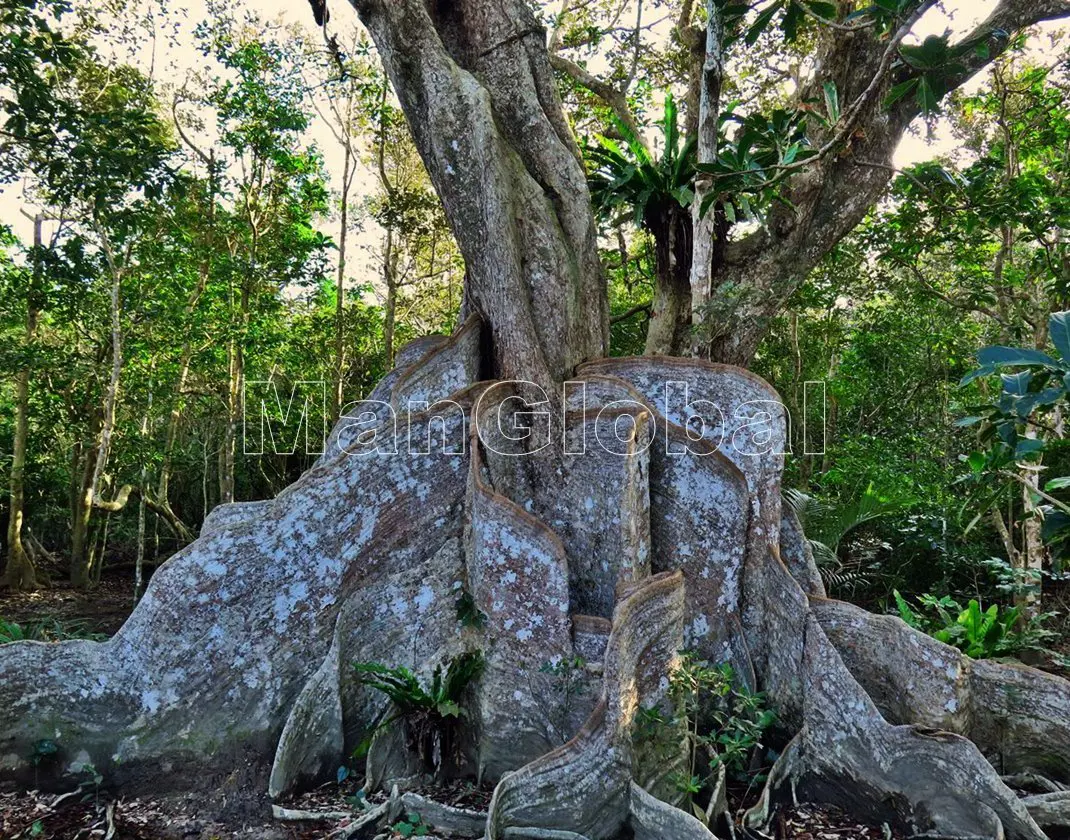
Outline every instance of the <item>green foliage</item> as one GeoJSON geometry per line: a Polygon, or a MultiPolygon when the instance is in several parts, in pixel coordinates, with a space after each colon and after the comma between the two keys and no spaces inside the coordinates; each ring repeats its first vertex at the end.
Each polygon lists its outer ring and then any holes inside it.
{"type": "Polygon", "coordinates": [[[450,660],[444,673],[441,665],[435,667],[429,684],[424,685],[416,674],[404,666],[391,668],[380,663],[360,662],[354,664],[357,681],[386,695],[395,709],[379,727],[386,727],[400,721],[405,727],[411,748],[418,753],[428,769],[440,774],[445,761],[453,758],[455,728],[468,714],[462,706],[465,693],[471,683],[479,678],[485,668],[485,660],[480,652],[468,652],[450,660]]]}
{"type": "Polygon", "coordinates": [[[682,652],[669,678],[668,694],[672,710],[650,707],[640,708],[635,738],[642,745],[653,745],[660,754],[659,759],[671,763],[678,757],[682,735],[686,752],[686,764],[683,772],[674,774],[673,781],[678,791],[687,796],[689,801],[713,784],[721,766],[731,779],[762,781],[762,776],[754,771],[754,761],[763,745],[762,736],[775,720],[775,713],[767,707],[764,694],[752,692],[737,679],[730,665],[713,666],[689,652],[682,652]]]}
{"type": "Polygon", "coordinates": [[[419,814],[414,812],[410,812],[402,819],[390,826],[393,836],[405,838],[427,836],[430,830],[429,826],[423,822],[419,814]]]}
{"type": "Polygon", "coordinates": [[[1044,234],[1070,225],[1065,177],[1070,121],[1064,95],[1046,68],[1034,68],[1012,55],[997,64],[989,85],[946,102],[947,115],[968,153],[918,164],[893,181],[890,200],[815,271],[777,319],[755,362],[755,369],[776,385],[792,413],[792,452],[787,467],[788,481],[823,504],[837,508],[850,505],[865,486],[902,506],[854,531],[839,548],[835,583],[848,585],[851,598],[874,608],[891,599],[891,591],[947,593],[964,603],[974,597],[986,604],[1040,583],[1038,577],[1006,571],[1011,557],[994,524],[997,511],[1019,544],[1026,524],[1037,519],[1057,561],[1051,575],[1060,575],[1065,490],[1058,481],[1070,472],[1070,454],[1053,428],[1063,404],[1050,389],[1059,386],[1050,361],[1063,362],[1058,343],[1068,331],[1049,315],[1065,307],[1067,245],[1044,234]],[[1003,347],[982,354],[981,375],[973,376],[977,347],[1003,347]],[[1027,492],[1019,479],[1038,475],[1038,493],[1027,492]],[[806,390],[805,382],[824,382],[822,388],[806,390]],[[1008,230],[1014,243],[1008,251],[1003,237],[1008,230]],[[1036,343],[1050,330],[1050,344],[1036,343]]]}
{"type": "Polygon", "coordinates": [[[858,574],[845,569],[840,556],[841,547],[850,534],[868,523],[888,517],[905,509],[909,504],[909,500],[888,497],[878,493],[871,481],[862,492],[832,500],[826,500],[793,488],[784,489],[784,500],[795,513],[810,544],[815,560],[827,585],[847,586],[858,581],[858,574]]]}
{"type": "Polygon", "coordinates": [[[581,656],[560,657],[555,661],[543,663],[540,669],[540,673],[547,675],[550,681],[550,687],[557,696],[559,701],[554,709],[549,711],[548,717],[560,743],[565,744],[573,735],[571,720],[577,699],[586,695],[587,685],[584,676],[587,663],[581,656]]]}
{"type": "Polygon", "coordinates": [[[464,590],[455,603],[457,619],[464,626],[480,630],[486,623],[488,619],[487,615],[479,608],[470,592],[464,590]]]}
{"type": "MultiPolygon", "coordinates": [[[[94,19],[95,10],[52,0],[17,1],[0,10],[0,89],[0,182],[20,178],[27,198],[46,216],[40,248],[21,242],[4,226],[0,238],[0,451],[11,452],[14,372],[30,371],[26,522],[49,550],[62,559],[70,551],[71,522],[80,517],[74,490],[94,461],[113,345],[110,288],[119,273],[120,388],[100,495],[110,499],[123,484],[145,485],[191,532],[223,495],[227,414],[241,411],[242,383],[270,382],[279,390],[280,410],[268,398],[269,414],[279,428],[293,388],[297,405],[310,396],[313,431],[335,420],[308,383],[341,381],[343,403],[364,397],[389,367],[384,344],[384,312],[351,256],[341,313],[331,258],[335,245],[323,232],[337,203],[329,191],[322,156],[309,135],[310,119],[325,92],[339,90],[337,78],[311,88],[305,77],[312,63],[300,40],[270,23],[214,3],[193,37],[203,59],[180,87],[161,95],[159,82],[119,59],[130,51],[102,47],[118,36],[110,21],[94,19]],[[28,339],[27,318],[36,315],[36,335],[28,339]],[[340,371],[335,366],[338,335],[342,335],[340,371]]],[[[425,174],[402,191],[416,196],[402,216],[379,216],[380,207],[347,202],[351,254],[353,230],[380,218],[405,228],[402,258],[411,269],[395,321],[395,343],[451,327],[460,294],[422,278],[463,271],[425,174]]],[[[312,433],[310,450],[278,451],[253,456],[257,441],[234,440],[234,498],[272,497],[312,463],[318,441],[312,433]]],[[[355,157],[360,158],[373,110],[383,109],[384,74],[373,72],[366,51],[359,81],[366,87],[348,112],[355,157]]],[[[108,559],[132,560],[138,536],[136,502],[108,518],[108,559]]],[[[186,541],[151,513],[145,538],[151,560],[160,561],[186,541]]],[[[389,136],[391,154],[405,158],[404,173],[423,170],[400,120],[389,136]]],[[[105,517],[91,512],[88,542],[100,572],[105,517]]],[[[9,460],[0,459],[0,482],[7,486],[9,460]]]]}
{"type": "Polygon", "coordinates": [[[696,164],[696,171],[713,175],[715,189],[706,197],[699,211],[704,215],[716,205],[722,207],[729,223],[756,219],[770,203],[779,197],[778,186],[791,170],[784,169],[812,157],[816,152],[809,145],[806,132],[807,122],[814,112],[803,109],[790,110],[779,108],[768,114],[737,112],[742,103],[730,102],[722,110],[720,116],[722,136],[718,141],[717,159],[712,163],[696,164]],[[737,129],[729,136],[724,129],[732,125],[737,129]]]}
{"type": "Polygon", "coordinates": [[[23,625],[0,618],[0,645],[18,641],[56,642],[77,639],[86,639],[94,641],[102,641],[107,638],[105,634],[97,633],[89,630],[85,621],[66,622],[53,618],[36,621],[23,625]]]}
{"type": "Polygon", "coordinates": [[[663,140],[660,158],[655,158],[631,127],[615,116],[611,117],[615,130],[625,140],[623,149],[615,140],[605,136],[597,136],[597,146],[588,146],[584,151],[591,169],[589,180],[592,199],[596,211],[606,214],[623,206],[627,208],[636,226],[650,226],[652,219],[663,213],[666,206],[675,203],[681,208],[688,208],[694,196],[695,152],[694,137],[681,143],[676,105],[671,93],[666,93],[663,118],[659,124],[663,140]]]}
{"type": "MultiPolygon", "coordinates": [[[[1026,481],[1020,474],[1023,469],[1042,470],[1041,460],[1045,454],[1057,457],[1066,449],[1060,435],[1047,433],[1052,427],[1051,413],[1068,407],[1070,374],[1070,312],[1054,312],[1049,318],[1048,331],[1053,343],[1053,355],[1037,349],[1002,346],[985,347],[977,352],[979,367],[963,378],[963,386],[980,378],[998,375],[999,393],[990,404],[968,407],[969,415],[958,421],[960,426],[977,428],[977,442],[983,447],[960,458],[969,470],[961,480],[970,490],[968,504],[978,511],[975,521],[994,506],[1002,503],[1026,481]]],[[[1032,491],[1044,520],[1043,537],[1052,546],[1062,550],[1070,536],[1070,507],[1051,494],[1070,486],[1070,478],[1056,477],[1048,480],[1043,491],[1032,491]]]]}
{"type": "Polygon", "coordinates": [[[1016,655],[1027,650],[1044,650],[1044,642],[1056,635],[1042,626],[1054,616],[1050,613],[1035,616],[1022,626],[1023,618],[1019,608],[992,604],[985,610],[977,599],[971,599],[965,608],[949,596],[922,595],[917,599],[921,609],[913,608],[896,589],[893,593],[899,617],[910,626],[923,631],[940,641],[958,648],[969,657],[977,659],[1016,655]]]}
{"type": "Polygon", "coordinates": [[[481,653],[476,652],[464,654],[449,661],[444,675],[441,666],[435,666],[430,684],[425,687],[414,673],[403,666],[391,668],[380,663],[364,662],[353,664],[360,682],[385,694],[394,704],[402,716],[424,714],[441,718],[457,718],[466,714],[460,705],[463,695],[469,684],[481,675],[485,664],[481,653]]]}

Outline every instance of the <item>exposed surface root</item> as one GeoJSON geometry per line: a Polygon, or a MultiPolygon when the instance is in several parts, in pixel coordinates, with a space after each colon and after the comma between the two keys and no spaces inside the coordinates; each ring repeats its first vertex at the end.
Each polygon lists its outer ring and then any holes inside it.
{"type": "Polygon", "coordinates": [[[641,697],[656,699],[682,641],[684,613],[684,580],[679,573],[656,576],[641,584],[616,607],[606,658],[604,696],[586,725],[571,742],[502,778],[491,801],[487,840],[505,838],[507,830],[548,829],[570,831],[594,840],[614,839],[627,820],[631,795],[632,763],[632,724],[641,697]]]}
{"type": "Polygon", "coordinates": [[[1070,781],[1070,684],[1062,678],[1022,665],[970,659],[959,651],[907,626],[896,617],[875,615],[847,603],[815,599],[812,609],[855,678],[862,684],[889,721],[954,732],[971,739],[1002,774],[1033,773],[1060,782],[1070,781]]]}

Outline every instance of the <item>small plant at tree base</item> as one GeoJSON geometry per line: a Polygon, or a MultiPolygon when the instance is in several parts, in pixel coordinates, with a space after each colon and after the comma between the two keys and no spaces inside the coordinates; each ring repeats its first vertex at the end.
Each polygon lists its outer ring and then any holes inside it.
{"type": "Polygon", "coordinates": [[[387,726],[399,721],[406,726],[412,749],[418,754],[426,767],[438,774],[442,771],[445,758],[451,755],[454,749],[454,737],[456,726],[468,714],[460,705],[468,685],[482,674],[485,664],[482,654],[478,652],[468,652],[449,661],[444,673],[441,665],[434,669],[430,684],[425,687],[413,672],[402,666],[391,668],[379,663],[355,663],[358,681],[383,693],[393,702],[396,713],[386,719],[379,727],[387,726]]]}
{"type": "Polygon", "coordinates": [[[34,743],[31,755],[31,763],[34,767],[35,785],[37,784],[38,778],[38,770],[41,764],[54,760],[58,753],[58,745],[53,741],[49,739],[41,739],[34,743]]]}
{"type": "Polygon", "coordinates": [[[22,627],[17,623],[8,621],[0,618],[0,644],[4,644],[24,640],[28,637],[22,627]]]}
{"type": "Polygon", "coordinates": [[[463,626],[478,629],[482,628],[487,623],[487,615],[479,609],[472,594],[464,590],[455,603],[457,619],[463,626]]]}
{"type": "Polygon", "coordinates": [[[751,773],[752,758],[762,746],[761,737],[775,719],[775,713],[766,706],[764,694],[750,691],[737,680],[729,663],[714,666],[685,651],[669,677],[669,698],[673,702],[670,716],[655,708],[640,709],[636,738],[664,745],[668,749],[663,759],[672,761],[678,748],[680,733],[684,733],[688,752],[685,770],[672,778],[677,790],[688,798],[696,815],[704,813],[694,803],[695,797],[712,784],[721,765],[729,778],[763,780],[751,773]]]}
{"type": "Polygon", "coordinates": [[[548,675],[561,701],[558,705],[555,714],[551,714],[549,718],[559,740],[564,743],[573,735],[569,722],[574,706],[575,699],[584,695],[587,689],[583,676],[587,663],[581,656],[572,657],[563,657],[555,661],[544,663],[540,668],[540,673],[548,675]]]}
{"type": "Polygon", "coordinates": [[[79,784],[79,788],[82,792],[82,801],[85,802],[92,800],[96,802],[99,798],[100,787],[103,782],[103,775],[98,771],[94,765],[86,763],[82,767],[81,773],[85,777],[79,784]]]}
{"type": "Polygon", "coordinates": [[[1022,615],[1020,608],[992,604],[985,610],[977,599],[971,599],[965,608],[948,596],[923,595],[917,598],[922,610],[915,610],[897,590],[893,590],[899,617],[907,624],[928,634],[940,641],[958,648],[969,657],[977,659],[1014,655],[1025,650],[1044,650],[1044,642],[1057,634],[1044,628],[1043,624],[1053,617],[1053,613],[1041,614],[1031,618],[1024,626],[1020,626],[1022,615]]]}
{"type": "Polygon", "coordinates": [[[423,822],[419,814],[413,812],[406,815],[406,818],[397,822],[391,826],[390,830],[397,836],[404,838],[427,836],[429,832],[429,826],[423,822]]]}

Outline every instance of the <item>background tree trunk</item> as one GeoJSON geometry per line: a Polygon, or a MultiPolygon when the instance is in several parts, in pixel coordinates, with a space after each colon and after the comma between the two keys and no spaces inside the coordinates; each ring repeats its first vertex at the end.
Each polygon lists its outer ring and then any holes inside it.
{"type": "MultiPolygon", "coordinates": [[[[25,502],[25,474],[27,454],[30,369],[28,361],[16,375],[16,391],[15,422],[10,479],[10,507],[7,537],[7,564],[0,584],[17,591],[35,590],[38,586],[34,565],[23,544],[22,536],[25,502]]],[[[35,298],[36,288],[30,288],[27,302],[24,342],[24,349],[30,353],[35,339],[39,314],[35,298]]],[[[34,247],[39,250],[42,245],[42,217],[38,214],[34,219],[34,247]]],[[[38,269],[40,254],[35,250],[34,282],[38,269]]]]}
{"type": "Polygon", "coordinates": [[[645,354],[683,355],[688,352],[691,340],[691,298],[689,280],[691,258],[693,225],[689,212],[675,203],[663,208],[654,208],[646,224],[654,239],[655,253],[655,287],[645,347],[645,354]]]}
{"type": "Polygon", "coordinates": [[[345,285],[346,253],[348,234],[348,213],[349,193],[352,182],[352,147],[348,126],[344,125],[339,127],[343,141],[343,168],[339,227],[338,260],[336,288],[337,301],[336,305],[334,377],[331,416],[335,421],[339,418],[344,399],[343,394],[346,361],[345,346],[345,285]]]}

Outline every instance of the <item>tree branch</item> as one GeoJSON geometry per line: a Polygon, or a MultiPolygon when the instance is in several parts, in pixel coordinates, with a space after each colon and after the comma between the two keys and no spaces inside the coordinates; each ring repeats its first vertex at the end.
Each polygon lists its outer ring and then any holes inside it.
{"type": "Polygon", "coordinates": [[[637,120],[628,105],[626,95],[614,86],[598,78],[576,63],[556,53],[549,53],[550,65],[554,69],[567,75],[575,82],[586,89],[605,102],[616,116],[646,145],[646,141],[637,120]]]}
{"type": "Polygon", "coordinates": [[[621,322],[641,312],[645,312],[649,315],[651,311],[652,304],[648,301],[634,306],[622,313],[610,317],[610,324],[621,322]]]}
{"type": "Polygon", "coordinates": [[[136,485],[125,484],[112,500],[105,500],[99,497],[94,499],[92,504],[95,509],[111,512],[118,512],[124,509],[131,497],[138,497],[143,499],[147,508],[160,517],[173,533],[184,543],[192,542],[194,538],[190,528],[183,523],[167,504],[158,502],[136,485]]]}

